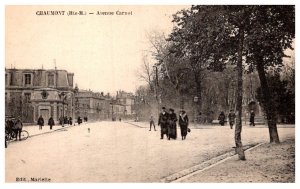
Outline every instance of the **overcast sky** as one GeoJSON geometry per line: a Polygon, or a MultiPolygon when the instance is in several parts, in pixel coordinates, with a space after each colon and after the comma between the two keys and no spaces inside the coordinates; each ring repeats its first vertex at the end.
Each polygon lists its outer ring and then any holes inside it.
{"type": "Polygon", "coordinates": [[[146,36],[146,33],[152,30],[157,30],[169,33],[173,27],[171,15],[182,9],[190,6],[7,6],[6,8],[5,55],[6,53],[5,64],[6,68],[23,68],[36,69],[40,68],[49,69],[54,69],[54,58],[56,62],[57,69],[63,69],[74,73],[74,81],[80,89],[90,89],[96,92],[108,92],[115,94],[118,89],[132,92],[144,82],[138,80],[136,73],[141,63],[143,51],[149,47],[146,36]],[[41,16],[35,15],[37,11],[52,11],[71,11],[69,10],[91,12],[102,11],[100,12],[131,11],[133,15],[121,16],[115,15],[111,16],[105,15],[99,16],[95,15],[77,16],[41,16]]]}

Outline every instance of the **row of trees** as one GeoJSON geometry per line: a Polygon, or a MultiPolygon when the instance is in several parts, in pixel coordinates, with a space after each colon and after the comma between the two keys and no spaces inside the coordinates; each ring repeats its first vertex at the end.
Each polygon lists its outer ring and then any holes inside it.
{"type": "Polygon", "coordinates": [[[143,89],[143,99],[150,97],[149,102],[156,100],[158,104],[162,101],[166,105],[178,106],[183,109],[186,101],[188,107],[195,106],[197,113],[204,113],[205,117],[215,112],[210,108],[218,105],[222,108],[235,108],[237,116],[235,135],[236,150],[241,160],[245,159],[241,139],[243,104],[244,92],[243,82],[245,78],[245,73],[257,72],[261,87],[257,90],[258,98],[263,106],[268,123],[270,142],[280,143],[277,128],[277,111],[275,103],[268,79],[270,72],[277,74],[281,72],[286,49],[292,49],[292,43],[295,36],[295,6],[243,6],[237,5],[233,6],[226,5],[222,6],[193,6],[189,9],[180,11],[173,15],[174,28],[167,37],[159,33],[153,33],[148,37],[153,49],[152,54],[156,62],[153,72],[146,57],[143,64],[148,70],[144,75],[148,82],[149,86],[143,89]],[[191,94],[198,98],[192,101],[191,94]]]}

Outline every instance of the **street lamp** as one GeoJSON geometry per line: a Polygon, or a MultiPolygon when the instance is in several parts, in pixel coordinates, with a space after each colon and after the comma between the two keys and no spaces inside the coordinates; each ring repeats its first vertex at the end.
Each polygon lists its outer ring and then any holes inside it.
{"type": "MultiPolygon", "coordinates": [[[[198,116],[197,107],[195,107],[195,116],[194,121],[197,122],[198,118],[198,116]]],[[[197,96],[195,96],[193,100],[194,100],[195,106],[197,105],[199,100],[199,97],[197,96]]]]}
{"type": "Polygon", "coordinates": [[[155,95],[157,102],[157,112],[159,115],[160,104],[160,100],[161,100],[158,95],[158,90],[159,86],[158,79],[158,68],[156,64],[152,66],[154,67],[153,68],[155,71],[155,95]]]}
{"type": "Polygon", "coordinates": [[[64,127],[64,117],[65,117],[64,113],[64,109],[65,99],[68,97],[66,96],[70,93],[62,92],[59,94],[60,98],[62,98],[63,111],[62,112],[62,127],[64,127]]]}

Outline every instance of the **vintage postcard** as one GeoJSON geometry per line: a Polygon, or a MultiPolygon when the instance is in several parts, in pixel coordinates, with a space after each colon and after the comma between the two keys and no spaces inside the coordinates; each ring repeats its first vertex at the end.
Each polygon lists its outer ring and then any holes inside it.
{"type": "Polygon", "coordinates": [[[295,5],[188,5],[5,5],[5,91],[5,115],[1,115],[5,120],[5,183],[217,183],[295,183],[295,5]]]}

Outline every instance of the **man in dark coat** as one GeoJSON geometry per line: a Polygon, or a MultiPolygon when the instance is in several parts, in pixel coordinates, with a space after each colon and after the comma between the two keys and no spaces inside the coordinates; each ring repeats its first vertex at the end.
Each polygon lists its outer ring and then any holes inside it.
{"type": "Polygon", "coordinates": [[[229,125],[230,123],[230,128],[233,129],[233,124],[234,126],[236,116],[233,110],[230,110],[230,113],[228,115],[229,125]]]}
{"type": "Polygon", "coordinates": [[[44,120],[41,114],[40,117],[38,119],[37,123],[39,126],[39,130],[42,130],[42,128],[44,125],[44,120]]]}
{"type": "Polygon", "coordinates": [[[255,122],[254,124],[255,118],[255,114],[253,110],[251,110],[250,117],[250,126],[255,126],[255,122]]]}
{"type": "Polygon", "coordinates": [[[165,133],[166,134],[168,138],[167,130],[169,129],[167,129],[168,125],[168,120],[169,114],[165,111],[165,107],[162,107],[162,111],[159,116],[158,123],[158,124],[161,128],[161,139],[163,139],[165,133]]]}
{"type": "Polygon", "coordinates": [[[177,137],[177,128],[176,124],[177,120],[177,116],[174,112],[174,109],[170,108],[169,111],[169,118],[168,122],[169,120],[168,129],[168,138],[170,141],[170,138],[176,139],[177,137]]]}
{"type": "Polygon", "coordinates": [[[69,125],[72,125],[73,121],[72,123],[72,117],[69,117],[69,121],[68,119],[69,125]]]}
{"type": "Polygon", "coordinates": [[[186,138],[188,127],[189,121],[188,116],[187,116],[185,111],[183,110],[182,110],[179,116],[179,124],[181,132],[182,140],[185,140],[186,138]]]}
{"type": "Polygon", "coordinates": [[[77,118],[77,122],[79,126],[82,122],[82,120],[80,116],[77,118]]]}
{"type": "Polygon", "coordinates": [[[50,126],[50,130],[52,130],[53,125],[55,125],[55,123],[52,117],[50,117],[48,121],[48,125],[50,126]]]}
{"type": "Polygon", "coordinates": [[[218,119],[221,126],[224,126],[225,122],[225,119],[226,117],[223,111],[222,111],[219,116],[218,119]]]}

